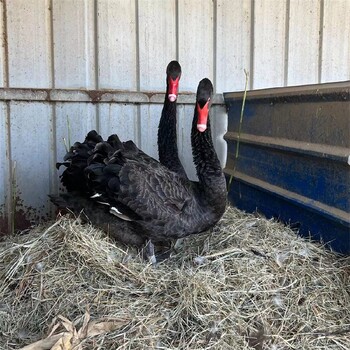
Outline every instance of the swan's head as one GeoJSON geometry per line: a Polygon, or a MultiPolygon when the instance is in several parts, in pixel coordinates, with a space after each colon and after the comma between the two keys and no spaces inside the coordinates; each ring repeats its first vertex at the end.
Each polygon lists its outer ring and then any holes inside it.
{"type": "Polygon", "coordinates": [[[210,80],[205,78],[200,81],[197,89],[196,102],[196,107],[198,115],[197,124],[197,129],[199,132],[203,132],[207,129],[207,125],[211,98],[213,94],[213,86],[210,80]]]}
{"type": "Polygon", "coordinates": [[[169,101],[174,102],[176,101],[178,94],[179,82],[181,75],[181,68],[180,64],[176,61],[172,61],[168,64],[166,72],[167,76],[167,86],[168,86],[167,90],[167,94],[169,101]]]}

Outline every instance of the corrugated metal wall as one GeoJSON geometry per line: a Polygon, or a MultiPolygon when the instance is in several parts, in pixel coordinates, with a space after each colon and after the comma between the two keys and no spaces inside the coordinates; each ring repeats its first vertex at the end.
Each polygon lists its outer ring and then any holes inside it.
{"type": "MultiPolygon", "coordinates": [[[[15,221],[19,228],[29,220],[39,220],[46,217],[48,212],[47,194],[58,190],[57,174],[53,164],[65,154],[63,138],[82,139],[88,130],[96,128],[105,136],[116,131],[125,139],[133,138],[146,152],[157,155],[156,135],[163,97],[153,92],[164,92],[166,64],[172,59],[178,59],[183,67],[180,91],[194,92],[199,80],[205,76],[213,80],[217,92],[243,90],[245,81],[244,69],[250,72],[250,89],[268,87],[345,80],[350,79],[350,0],[23,0],[0,0],[0,231],[4,231],[15,221]],[[126,91],[101,95],[95,92],[85,93],[85,89],[93,90],[114,89],[126,91]]],[[[190,174],[194,174],[190,149],[189,132],[194,98],[191,94],[180,99],[179,114],[179,139],[181,156],[190,174]]],[[[222,137],[225,131],[225,113],[221,95],[217,95],[213,113],[216,146],[224,163],[226,150],[222,137]]]]}

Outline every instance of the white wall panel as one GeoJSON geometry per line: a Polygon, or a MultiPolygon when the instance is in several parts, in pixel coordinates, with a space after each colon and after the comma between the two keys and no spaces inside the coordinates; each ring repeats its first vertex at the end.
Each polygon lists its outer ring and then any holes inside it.
{"type": "Polygon", "coordinates": [[[154,158],[158,159],[158,151],[157,140],[158,126],[163,106],[159,104],[155,105],[148,105],[140,106],[140,128],[141,134],[140,132],[141,141],[140,146],[142,150],[154,158]]]}
{"type": "Polygon", "coordinates": [[[217,91],[238,90],[244,87],[243,69],[252,70],[250,74],[255,88],[308,83],[313,83],[318,72],[322,67],[322,81],[349,80],[350,4],[349,0],[242,0],[166,0],[96,0],[10,0],[0,6],[0,40],[2,44],[0,52],[0,86],[4,86],[4,43],[8,42],[9,56],[9,82],[11,87],[49,87],[54,86],[64,88],[113,88],[125,90],[164,90],[164,68],[169,61],[177,56],[183,68],[184,74],[181,86],[182,90],[195,91],[199,80],[205,76],[214,79],[217,91]],[[319,30],[323,41],[319,43],[319,30]],[[320,58],[323,66],[318,67],[320,58]],[[285,21],[288,11],[289,21],[285,21]],[[7,32],[7,38],[2,37],[7,32]]]}
{"type": "Polygon", "coordinates": [[[194,114],[194,105],[179,105],[178,108],[178,144],[179,156],[180,160],[184,167],[187,175],[191,180],[197,180],[196,171],[193,161],[191,142],[191,132],[192,122],[194,114]]]}
{"type": "Polygon", "coordinates": [[[276,86],[284,86],[285,49],[286,5],[286,0],[256,0],[254,10],[254,65],[252,75],[254,89],[276,86]]]}
{"type": "Polygon", "coordinates": [[[4,102],[0,102],[0,233],[7,231],[7,221],[5,218],[7,213],[6,202],[8,195],[9,187],[10,187],[8,183],[9,181],[8,167],[9,163],[9,156],[7,144],[8,144],[7,123],[7,118],[6,105],[4,102]]]}
{"type": "Polygon", "coordinates": [[[138,136],[138,119],[137,106],[121,104],[101,104],[99,107],[99,131],[102,137],[106,139],[112,134],[117,134],[122,141],[133,140],[137,144],[139,143],[138,136]]]}
{"type": "Polygon", "coordinates": [[[6,78],[5,73],[6,69],[5,68],[6,64],[5,57],[5,41],[4,34],[5,36],[4,29],[4,20],[3,11],[4,7],[2,3],[0,1],[0,87],[2,87],[6,86],[6,78]]]}
{"type": "Polygon", "coordinates": [[[128,90],[137,90],[137,64],[136,59],[137,55],[136,28],[135,0],[97,0],[97,24],[98,41],[97,45],[98,55],[98,70],[99,88],[108,88],[128,90]]]}
{"type": "Polygon", "coordinates": [[[224,141],[224,136],[227,131],[227,115],[225,106],[221,105],[213,105],[210,110],[212,135],[214,146],[221,164],[224,167],[226,163],[227,153],[227,144],[225,140],[224,141]]]}
{"type": "Polygon", "coordinates": [[[337,81],[350,79],[350,0],[324,0],[324,7],[323,33],[322,48],[322,65],[321,82],[337,81]]]}
{"type": "Polygon", "coordinates": [[[245,78],[244,69],[249,72],[251,56],[250,48],[251,44],[251,0],[245,0],[232,2],[232,0],[217,0],[217,22],[216,26],[217,30],[216,35],[216,91],[220,92],[229,91],[237,91],[244,90],[245,82],[245,78]]]}
{"type": "Polygon", "coordinates": [[[51,36],[49,0],[17,0],[13,1],[6,1],[7,11],[7,38],[9,58],[9,87],[24,87],[29,88],[34,87],[46,88],[51,87],[52,83],[51,60],[51,36]]]}
{"type": "Polygon", "coordinates": [[[53,0],[52,4],[53,18],[54,78],[54,86],[57,88],[84,88],[95,89],[95,55],[94,8],[94,4],[93,0],[82,1],[80,0],[53,0]]]}
{"type": "Polygon", "coordinates": [[[151,1],[147,0],[139,0],[138,16],[139,26],[139,61],[140,89],[144,91],[160,91],[165,90],[165,75],[167,64],[172,60],[176,59],[176,27],[175,4],[175,0],[155,0],[151,1]]]}
{"type": "Polygon", "coordinates": [[[288,45],[288,64],[287,85],[296,85],[318,83],[319,57],[320,5],[320,0],[290,0],[289,32],[288,45]]]}
{"type": "Polygon", "coordinates": [[[16,208],[17,212],[22,212],[26,217],[37,221],[46,216],[48,205],[48,195],[51,189],[51,182],[56,173],[53,160],[53,142],[51,106],[46,103],[30,102],[14,102],[10,104],[11,116],[10,134],[11,136],[11,160],[16,163],[16,177],[15,175],[17,204],[16,208]]]}
{"type": "Polygon", "coordinates": [[[182,66],[183,75],[181,81],[181,91],[196,91],[198,83],[201,79],[205,77],[213,80],[213,60],[214,56],[213,45],[213,0],[178,0],[179,23],[178,23],[179,57],[179,61],[182,66]]]}

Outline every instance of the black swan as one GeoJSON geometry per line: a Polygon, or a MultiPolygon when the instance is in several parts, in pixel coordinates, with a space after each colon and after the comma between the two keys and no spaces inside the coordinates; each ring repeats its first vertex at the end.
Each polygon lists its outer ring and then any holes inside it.
{"type": "MultiPolygon", "coordinates": [[[[171,170],[177,172],[186,178],[186,174],[178,156],[177,139],[176,127],[177,123],[177,99],[178,95],[179,81],[181,77],[181,65],[176,61],[172,61],[167,65],[166,72],[166,90],[164,103],[158,129],[158,150],[160,163],[164,165],[171,170]]],[[[62,165],[67,168],[63,173],[61,177],[61,182],[68,192],[78,192],[83,194],[87,191],[83,172],[87,164],[87,160],[91,155],[96,144],[103,141],[102,137],[93,129],[87,135],[83,143],[75,142],[74,144],[64,157],[64,162],[55,164],[58,170],[62,165]]],[[[148,156],[138,149],[136,145],[131,141],[127,141],[129,149],[134,149],[139,155],[148,156]]]]}
{"type": "Polygon", "coordinates": [[[178,93],[179,81],[181,77],[181,65],[176,61],[171,61],[168,65],[166,71],[166,82],[167,86],[165,98],[161,116],[158,129],[158,149],[159,161],[169,169],[177,173],[186,178],[187,176],[178,156],[177,137],[177,102],[176,104],[178,93]]]}
{"type": "MultiPolygon", "coordinates": [[[[87,135],[83,143],[76,142],[67,153],[64,158],[64,162],[55,164],[58,170],[63,164],[66,168],[61,177],[61,182],[69,193],[59,195],[49,195],[51,201],[57,206],[62,209],[68,208],[78,215],[84,209],[84,214],[83,219],[108,232],[118,240],[127,244],[141,245],[143,241],[139,235],[133,234],[132,229],[123,223],[115,222],[114,216],[112,216],[104,208],[89,200],[87,196],[88,190],[84,174],[84,170],[96,144],[103,141],[102,137],[93,129],[87,135]]],[[[178,156],[176,128],[177,118],[176,118],[179,81],[181,77],[181,65],[176,61],[172,61],[167,65],[166,72],[166,90],[164,102],[158,130],[158,149],[160,162],[171,170],[177,172],[186,178],[186,174],[178,156]]],[[[130,152],[135,152],[135,156],[145,159],[149,157],[136,146],[132,141],[122,143],[122,147],[126,147],[130,152]]],[[[120,148],[121,144],[111,136],[108,141],[114,150],[120,148]]],[[[103,162],[103,158],[95,158],[94,163],[103,162]]]]}
{"type": "MultiPolygon", "coordinates": [[[[126,243],[132,243],[137,245],[148,240],[155,242],[166,241],[205,231],[214,225],[224,213],[226,205],[226,183],[218,158],[214,149],[211,134],[209,116],[209,106],[213,88],[209,79],[203,79],[198,86],[194,116],[191,134],[192,148],[193,155],[199,181],[195,183],[170,170],[138,149],[132,142],[120,142],[116,135],[110,135],[108,142],[101,142],[96,145],[93,155],[89,159],[89,164],[84,171],[90,199],[84,199],[88,202],[95,201],[114,215],[113,225],[116,229],[125,230],[118,238],[126,243]],[[128,234],[133,239],[128,241],[128,234]]],[[[152,249],[153,245],[149,243],[150,251],[149,256],[154,256],[152,249]]],[[[51,197],[54,203],[59,204],[59,199],[51,197]]],[[[68,199],[63,197],[64,202],[68,199]]]]}
{"type": "MultiPolygon", "coordinates": [[[[198,86],[191,136],[192,151],[199,181],[194,183],[171,171],[151,157],[141,157],[118,141],[120,148],[112,154],[113,147],[107,141],[97,144],[89,166],[85,170],[86,179],[93,199],[108,206],[110,213],[115,215],[117,221],[127,221],[132,230],[151,242],[160,242],[180,238],[207,230],[217,223],[225,211],[226,205],[226,184],[224,175],[212,141],[209,117],[209,107],[213,89],[212,84],[209,79],[203,79],[198,86]],[[107,155],[103,164],[99,161],[94,164],[94,160],[107,155]]],[[[117,139],[116,135],[112,136],[117,139]]]]}
{"type": "Polygon", "coordinates": [[[82,194],[86,193],[88,189],[85,181],[84,170],[86,168],[88,159],[91,155],[96,145],[104,140],[102,138],[95,130],[91,130],[86,136],[84,142],[75,142],[73,145],[64,157],[64,161],[56,163],[56,167],[58,170],[61,166],[65,166],[66,168],[60,177],[62,185],[66,188],[68,192],[73,192],[82,194]]]}

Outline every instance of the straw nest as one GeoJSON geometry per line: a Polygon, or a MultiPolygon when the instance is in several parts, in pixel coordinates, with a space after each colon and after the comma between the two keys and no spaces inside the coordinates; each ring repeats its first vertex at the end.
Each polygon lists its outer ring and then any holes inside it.
{"type": "Polygon", "coordinates": [[[113,242],[102,232],[89,225],[81,225],[79,219],[62,217],[49,225],[36,227],[24,234],[9,237],[0,244],[0,349],[7,349],[114,349],[335,349],[349,349],[350,331],[349,259],[335,254],[321,246],[299,237],[290,229],[275,221],[244,213],[229,207],[222,220],[211,232],[187,238],[181,248],[169,259],[154,267],[142,261],[135,251],[113,242]]]}

